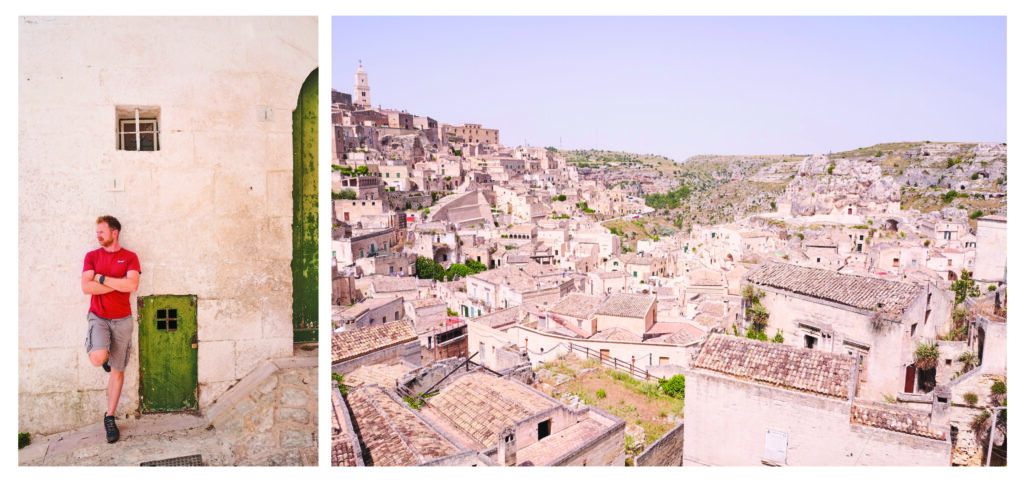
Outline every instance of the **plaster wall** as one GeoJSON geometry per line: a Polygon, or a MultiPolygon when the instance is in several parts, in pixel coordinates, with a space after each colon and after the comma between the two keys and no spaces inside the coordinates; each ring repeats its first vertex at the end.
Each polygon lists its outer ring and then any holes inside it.
{"type": "Polygon", "coordinates": [[[786,433],[786,459],[782,465],[802,466],[901,465],[949,465],[950,445],[947,441],[930,439],[850,423],[851,401],[831,398],[750,383],[702,370],[687,373],[687,396],[684,459],[684,465],[762,465],[768,429],[786,433]]]}
{"type": "MultiPolygon", "coordinates": [[[[81,292],[80,277],[85,252],[96,249],[95,218],[108,213],[122,221],[121,245],[139,255],[143,271],[137,295],[197,294],[199,407],[204,408],[263,360],[292,354],[291,314],[292,116],[302,83],[317,64],[316,17],[176,18],[23,17],[19,19],[19,286],[19,312],[19,432],[51,433],[97,422],[105,400],[106,374],[89,362],[83,343],[90,297],[81,292]],[[159,106],[159,151],[147,152],[118,150],[116,106],[159,106]]],[[[119,412],[138,410],[138,330],[136,326],[119,412]]]]}
{"type": "Polygon", "coordinates": [[[974,278],[980,282],[1005,282],[1006,276],[1007,233],[1005,220],[1001,221],[981,217],[978,221],[977,234],[977,251],[974,274],[974,278]]]}

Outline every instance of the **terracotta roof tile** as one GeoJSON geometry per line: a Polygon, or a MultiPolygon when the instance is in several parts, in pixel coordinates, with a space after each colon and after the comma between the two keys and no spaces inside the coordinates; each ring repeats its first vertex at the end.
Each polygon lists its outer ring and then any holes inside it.
{"type": "Polygon", "coordinates": [[[552,313],[569,316],[577,318],[586,319],[590,318],[603,299],[599,296],[595,296],[578,293],[569,293],[548,310],[552,313]]]}
{"type": "Polygon", "coordinates": [[[416,340],[417,336],[411,321],[402,320],[355,330],[348,330],[335,334],[332,338],[332,364],[362,356],[375,351],[416,340]]]}
{"type": "Polygon", "coordinates": [[[458,448],[413,414],[408,407],[403,406],[390,397],[379,387],[372,386],[351,389],[346,396],[363,445],[366,449],[367,465],[380,466],[413,466],[436,458],[449,456],[458,453],[458,448]]]}
{"type": "Polygon", "coordinates": [[[946,436],[944,431],[930,427],[928,414],[915,412],[893,405],[884,405],[876,403],[859,401],[854,403],[851,412],[851,422],[867,426],[939,440],[945,440],[946,436]]]}
{"type": "Polygon", "coordinates": [[[747,281],[758,285],[767,286],[834,302],[857,308],[869,310],[878,309],[882,311],[902,314],[925,288],[913,284],[849,274],[843,274],[828,270],[804,267],[784,263],[770,262],[762,265],[747,274],[747,281]]]}
{"type": "Polygon", "coordinates": [[[341,405],[343,401],[339,400],[335,390],[332,390],[332,401],[333,403],[331,412],[332,428],[331,455],[331,462],[332,466],[344,466],[348,467],[357,466],[355,452],[352,442],[352,434],[345,431],[345,428],[338,418],[339,417],[338,410],[344,409],[341,405]]]}
{"type": "Polygon", "coordinates": [[[389,276],[376,279],[371,281],[372,286],[375,293],[389,293],[414,290],[417,290],[417,278],[413,277],[397,277],[389,276]]]}
{"type": "Polygon", "coordinates": [[[600,305],[596,311],[597,314],[637,318],[644,318],[653,303],[657,298],[653,295],[649,295],[622,293],[617,293],[609,296],[605,302],[600,305]]]}
{"type": "Polygon", "coordinates": [[[471,373],[462,376],[443,388],[437,396],[427,399],[426,406],[430,408],[430,413],[437,413],[475,442],[482,448],[494,447],[497,443],[497,435],[503,428],[549,408],[556,406],[556,402],[529,388],[509,380],[481,373],[471,373]]]}
{"type": "Polygon", "coordinates": [[[853,357],[849,356],[720,334],[711,335],[698,354],[694,366],[767,385],[843,399],[848,398],[855,363],[853,357]]]}

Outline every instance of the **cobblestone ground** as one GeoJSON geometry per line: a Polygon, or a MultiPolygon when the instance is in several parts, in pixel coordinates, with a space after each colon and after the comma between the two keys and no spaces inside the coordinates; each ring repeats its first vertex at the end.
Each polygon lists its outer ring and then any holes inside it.
{"type": "MultiPolygon", "coordinates": [[[[201,455],[204,465],[262,465],[315,466],[317,462],[317,369],[315,365],[280,369],[263,379],[245,396],[211,423],[197,415],[181,414],[144,415],[136,421],[119,421],[121,440],[114,444],[107,444],[101,422],[69,433],[50,435],[19,451],[20,464],[50,466],[91,465],[137,466],[142,463],[192,455],[201,455]]],[[[315,352],[304,355],[316,360],[315,352]]]]}

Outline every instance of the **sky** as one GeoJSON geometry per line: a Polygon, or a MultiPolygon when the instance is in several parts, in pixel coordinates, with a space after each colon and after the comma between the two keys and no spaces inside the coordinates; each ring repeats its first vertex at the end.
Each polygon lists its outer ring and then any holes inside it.
{"type": "Polygon", "coordinates": [[[452,124],[468,122],[500,129],[502,144],[604,149],[659,154],[678,160],[697,154],[801,154],[834,152],[886,142],[921,141],[1005,142],[1007,133],[1006,17],[333,17],[332,22],[332,88],[351,94],[359,59],[367,72],[373,105],[406,110],[452,124]]]}

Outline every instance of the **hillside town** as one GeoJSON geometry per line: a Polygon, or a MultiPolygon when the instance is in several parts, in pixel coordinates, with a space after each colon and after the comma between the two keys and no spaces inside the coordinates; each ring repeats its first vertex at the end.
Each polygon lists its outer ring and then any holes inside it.
{"type": "MultiPolygon", "coordinates": [[[[500,126],[448,121],[372,103],[369,69],[359,64],[351,93],[332,90],[332,466],[570,466],[868,465],[977,466],[1006,464],[1007,304],[1006,143],[885,143],[848,152],[769,156],[697,156],[680,163],[660,156],[502,144],[500,126]]],[[[373,91],[373,100],[387,102],[388,92],[373,91]]]]}

